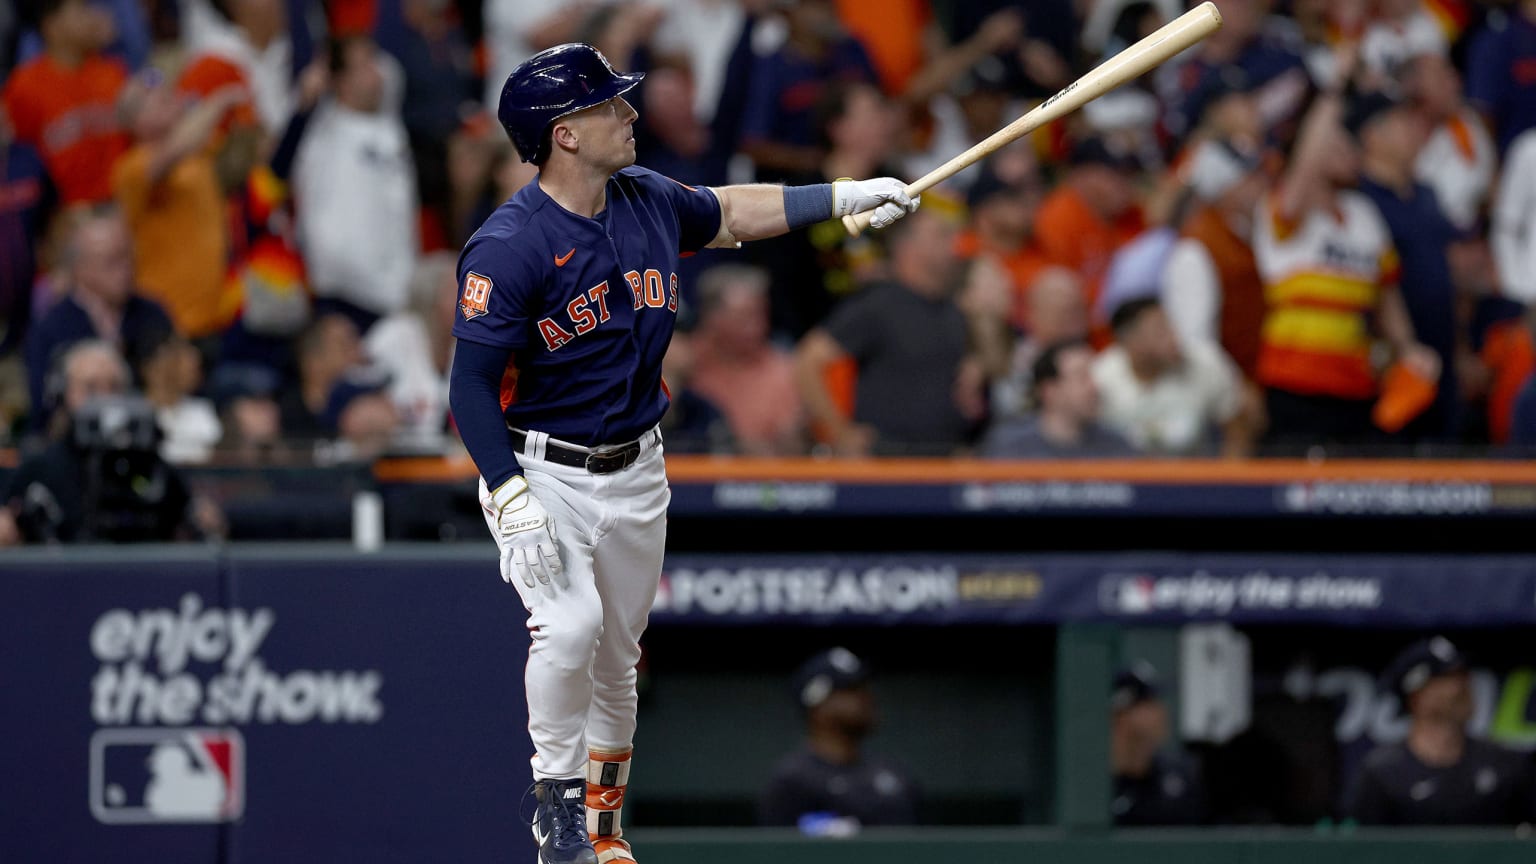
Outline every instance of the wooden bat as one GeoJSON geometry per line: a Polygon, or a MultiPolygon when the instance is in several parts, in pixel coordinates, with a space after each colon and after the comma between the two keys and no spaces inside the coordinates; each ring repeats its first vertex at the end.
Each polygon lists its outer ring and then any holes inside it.
{"type": "MultiPolygon", "coordinates": [[[[1215,5],[1207,0],[1116,55],[1067,86],[1025,114],[906,187],[908,195],[916,196],[1027,134],[1074,111],[1107,92],[1138,77],[1202,40],[1221,26],[1222,18],[1215,5]]],[[[841,217],[849,234],[856,237],[869,227],[873,214],[872,210],[841,217]]]]}

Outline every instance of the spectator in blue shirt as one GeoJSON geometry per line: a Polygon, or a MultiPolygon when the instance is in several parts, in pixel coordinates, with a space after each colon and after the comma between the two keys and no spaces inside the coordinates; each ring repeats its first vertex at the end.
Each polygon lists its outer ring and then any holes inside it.
{"type": "Polygon", "coordinates": [[[25,345],[34,430],[43,429],[58,398],[47,385],[49,373],[69,346],[86,339],[100,339],[131,355],[141,341],[174,329],[169,318],[158,304],[134,294],[131,235],[120,212],[108,205],[89,212],[74,227],[62,252],[72,291],[30,330],[25,345]]]}
{"type": "Polygon", "coordinates": [[[792,175],[814,172],[819,167],[822,153],[816,142],[815,108],[828,84],[838,81],[866,81],[875,84],[878,79],[865,47],[842,28],[832,0],[791,0],[785,12],[788,29],[787,41],[777,52],[756,58],[742,125],[742,150],[755,161],[759,181],[781,181],[792,175]]]}
{"type": "Polygon", "coordinates": [[[1360,190],[1375,203],[1387,224],[1401,263],[1399,289],[1419,340],[1440,355],[1442,374],[1435,404],[1403,432],[1407,438],[1449,439],[1455,434],[1458,418],[1457,376],[1450,373],[1456,361],[1461,332],[1457,325],[1457,304],[1446,250],[1458,235],[1429,187],[1415,180],[1414,166],[1429,132],[1426,120],[1412,106],[1374,93],[1359,99],[1346,120],[1362,146],[1360,190]]]}
{"type": "Polygon", "coordinates": [[[1496,9],[1490,13],[1485,28],[1473,39],[1467,55],[1467,93],[1469,101],[1485,114],[1494,130],[1501,155],[1519,133],[1536,127],[1536,0],[1521,0],[1506,11],[1496,9]]]}

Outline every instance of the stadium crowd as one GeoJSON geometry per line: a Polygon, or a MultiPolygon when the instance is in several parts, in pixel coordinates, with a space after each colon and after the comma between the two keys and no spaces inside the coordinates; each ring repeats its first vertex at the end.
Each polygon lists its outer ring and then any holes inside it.
{"type": "MultiPolygon", "coordinates": [[[[876,235],[850,239],[835,220],[737,251],[711,250],[685,261],[680,327],[668,358],[668,449],[765,455],[963,454],[1003,458],[1283,454],[1327,446],[1369,453],[1488,452],[1536,441],[1536,356],[1524,304],[1536,298],[1536,0],[1497,5],[1454,0],[1218,0],[1226,25],[1195,49],[925,194],[920,214],[876,235]]],[[[648,72],[635,101],[639,163],[690,183],[811,182],[846,176],[919,176],[1183,11],[1176,0],[331,0],[29,0],[0,15],[0,441],[33,452],[66,435],[91,389],[132,394],[159,422],[161,456],[173,463],[451,452],[456,447],[446,397],[457,250],[490,210],[537,174],[517,159],[493,115],[502,80],[517,61],[559,41],[593,41],[621,68],[648,72]],[[112,375],[87,382],[105,356],[112,375]]]]}

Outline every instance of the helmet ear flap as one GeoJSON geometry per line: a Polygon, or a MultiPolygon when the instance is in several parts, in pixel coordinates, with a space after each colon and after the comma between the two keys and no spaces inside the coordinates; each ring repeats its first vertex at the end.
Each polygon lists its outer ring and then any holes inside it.
{"type": "Polygon", "coordinates": [[[531,158],[523,160],[540,167],[546,162],[551,154],[553,145],[553,133],[556,121],[551,121],[545,128],[541,135],[537,148],[531,158]]]}

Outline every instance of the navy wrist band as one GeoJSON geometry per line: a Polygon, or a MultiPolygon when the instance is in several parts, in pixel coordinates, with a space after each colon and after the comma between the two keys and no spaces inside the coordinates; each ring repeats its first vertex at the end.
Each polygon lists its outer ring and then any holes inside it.
{"type": "Polygon", "coordinates": [[[814,224],[831,218],[833,214],[833,188],[831,183],[799,186],[783,186],[783,195],[785,214],[788,227],[792,230],[814,224]]]}

